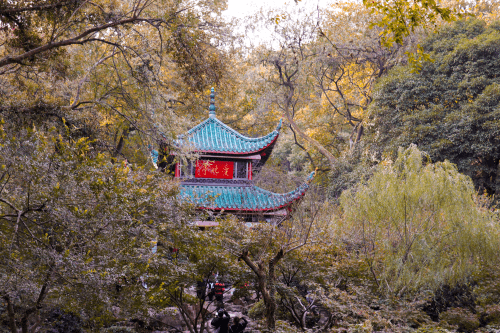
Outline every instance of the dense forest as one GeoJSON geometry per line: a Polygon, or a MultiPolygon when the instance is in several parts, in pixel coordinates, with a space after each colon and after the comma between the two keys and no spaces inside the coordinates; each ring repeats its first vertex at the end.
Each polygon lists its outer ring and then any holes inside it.
{"type": "Polygon", "coordinates": [[[210,324],[217,310],[206,298],[196,296],[196,287],[216,274],[226,281],[228,309],[236,309],[249,320],[248,332],[500,332],[500,218],[497,206],[500,193],[500,4],[493,0],[407,0],[343,1],[308,12],[299,0],[273,11],[262,11],[242,21],[225,21],[226,0],[0,0],[0,332],[180,332],[201,333],[214,331],[210,324]],[[284,125],[272,155],[254,182],[266,190],[282,193],[294,189],[310,172],[316,170],[315,181],[290,218],[279,225],[262,222],[250,229],[233,215],[217,216],[218,226],[201,231],[192,223],[202,212],[179,195],[179,185],[168,168],[158,168],[151,158],[151,151],[158,148],[162,165],[196,157],[196,152],[175,145],[179,136],[208,117],[210,88],[215,87],[218,118],[250,138],[265,135],[282,119],[284,125]],[[256,28],[269,30],[272,38],[264,44],[246,39],[256,28]]]}

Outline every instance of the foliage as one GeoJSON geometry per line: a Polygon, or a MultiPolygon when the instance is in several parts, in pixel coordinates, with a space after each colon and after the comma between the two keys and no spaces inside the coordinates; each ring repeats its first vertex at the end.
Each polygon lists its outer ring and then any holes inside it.
{"type": "MultiPolygon", "coordinates": [[[[376,14],[382,16],[382,18],[374,21],[371,26],[377,26],[383,28],[382,32],[380,33],[382,46],[390,47],[395,43],[403,45],[404,38],[410,36],[418,28],[430,29],[433,31],[441,21],[450,22],[462,17],[462,13],[443,6],[439,1],[431,0],[395,0],[391,1],[381,0],[363,0],[363,4],[371,10],[372,14],[376,14]]],[[[422,61],[428,61],[432,58],[425,52],[423,48],[418,46],[416,54],[408,53],[410,64],[420,70],[422,61]]]]}
{"type": "Polygon", "coordinates": [[[474,200],[476,196],[471,180],[457,171],[456,167],[446,161],[433,164],[425,161],[425,156],[414,145],[406,150],[400,150],[395,162],[386,161],[381,164],[366,185],[361,185],[355,190],[348,190],[343,193],[340,200],[344,218],[340,236],[353,242],[360,248],[360,254],[367,264],[380,289],[390,294],[399,295],[426,289],[435,289],[442,285],[468,281],[475,272],[480,272],[483,263],[497,258],[498,225],[492,214],[487,210],[477,205],[474,200]]]}
{"type": "Polygon", "coordinates": [[[425,327],[420,328],[414,332],[421,333],[449,333],[450,331],[446,329],[439,327],[430,326],[427,326],[425,327]]]}
{"type": "Polygon", "coordinates": [[[311,329],[319,331],[335,328],[361,327],[368,321],[375,331],[385,330],[396,331],[400,328],[417,327],[430,321],[429,317],[420,309],[421,305],[418,301],[399,300],[383,297],[380,293],[370,271],[370,267],[359,255],[360,248],[347,239],[340,239],[338,236],[344,226],[341,222],[341,214],[333,203],[327,203],[323,208],[322,216],[333,216],[329,238],[331,242],[324,242],[318,246],[312,246],[301,249],[283,260],[279,265],[280,285],[278,291],[281,297],[281,306],[291,313],[288,320],[303,329],[311,329]]]}
{"type": "Polygon", "coordinates": [[[15,326],[36,328],[43,320],[43,310],[55,307],[87,318],[87,325],[98,327],[112,319],[111,307],[119,303],[125,315],[140,316],[147,310],[137,305],[144,302],[143,286],[137,280],[147,272],[149,261],[155,256],[151,250],[152,240],[157,239],[159,226],[182,223],[183,209],[176,204],[177,185],[165,180],[165,175],[140,168],[133,170],[124,162],[113,164],[102,154],[95,151],[88,140],[68,141],[31,129],[13,133],[11,123],[1,130],[0,155],[1,174],[0,211],[1,295],[7,306],[11,331],[16,332],[15,326]],[[117,293],[118,280],[127,280],[121,293],[117,293]]]}
{"type": "Polygon", "coordinates": [[[490,194],[496,193],[498,169],[500,158],[498,149],[499,129],[498,117],[500,96],[500,63],[497,55],[500,49],[500,32],[498,22],[487,26],[479,20],[471,19],[457,22],[451,26],[442,28],[439,33],[430,36],[423,45],[427,52],[431,53],[436,62],[425,62],[419,74],[411,73],[408,66],[396,68],[379,82],[372,105],[368,122],[371,126],[369,137],[371,152],[379,158],[383,156],[394,157],[399,146],[407,147],[414,142],[423,150],[429,153],[433,161],[441,161],[448,160],[457,165],[459,171],[471,177],[480,192],[486,191],[490,194]]]}
{"type": "Polygon", "coordinates": [[[248,312],[248,316],[253,319],[260,319],[264,317],[265,311],[265,307],[263,299],[259,300],[259,301],[252,305],[248,312]]]}
{"type": "Polygon", "coordinates": [[[354,188],[357,184],[366,182],[374,172],[379,161],[372,156],[368,156],[365,142],[361,141],[352,149],[343,151],[339,157],[335,169],[328,174],[328,182],[326,191],[328,195],[328,197],[337,202],[343,191],[354,188]]]}
{"type": "Polygon", "coordinates": [[[476,275],[477,284],[474,291],[478,298],[478,303],[485,306],[489,304],[497,304],[500,300],[500,272],[496,265],[486,265],[481,272],[476,275]]]}
{"type": "Polygon", "coordinates": [[[146,294],[148,299],[147,303],[150,308],[154,309],[159,313],[168,307],[176,307],[181,315],[182,319],[192,333],[208,331],[208,323],[213,315],[215,303],[208,300],[195,297],[189,289],[194,289],[199,281],[208,281],[215,282],[214,277],[217,273],[219,281],[236,283],[241,280],[241,265],[236,264],[232,258],[222,251],[220,246],[221,238],[217,231],[209,230],[201,231],[189,224],[196,216],[194,214],[186,216],[185,225],[176,225],[160,224],[160,228],[157,241],[157,256],[150,263],[148,269],[148,276],[145,280],[149,288],[146,294]],[[177,252],[171,252],[175,248],[177,252]]]}
{"type": "Polygon", "coordinates": [[[250,317],[273,332],[326,331],[447,332],[443,327],[463,330],[488,329],[499,323],[498,217],[489,210],[491,200],[476,196],[471,180],[457,171],[470,175],[478,187],[494,193],[498,183],[498,83],[499,23],[492,23],[499,6],[481,2],[472,10],[470,1],[381,1],[358,3],[341,2],[306,16],[281,14],[279,24],[261,17],[274,32],[275,44],[247,50],[236,49],[230,27],[219,18],[226,1],[171,0],[23,1],[0,4],[0,113],[7,121],[0,133],[0,322],[11,331],[135,331],[124,323],[130,320],[172,330],[176,324],[193,333],[209,332],[214,303],[194,296],[198,282],[218,277],[237,286],[250,282],[264,297],[249,310],[250,317]],[[321,180],[328,188],[312,187],[290,218],[278,226],[266,224],[248,229],[235,219],[218,220],[221,226],[201,231],[191,223],[199,217],[192,205],[178,202],[177,185],[168,174],[149,170],[149,144],[167,157],[174,138],[206,114],[208,87],[217,86],[217,116],[237,129],[253,136],[272,130],[281,116],[287,117],[274,155],[254,182],[276,192],[294,188],[307,170],[318,168],[326,174],[321,180]],[[421,44],[422,30],[452,19],[461,8],[485,18],[490,24],[471,19],[446,26],[421,44]],[[404,52],[415,50],[422,59],[430,55],[436,62],[422,62],[421,74],[413,74],[404,52]],[[435,161],[452,160],[433,164],[413,146],[395,156],[399,146],[418,142],[435,161]]]}
{"type": "Polygon", "coordinates": [[[437,24],[439,19],[446,21],[451,21],[455,19],[455,13],[451,10],[441,6],[437,1],[419,0],[380,1],[372,1],[364,0],[363,3],[367,8],[372,8],[372,13],[383,14],[383,19],[375,23],[378,26],[385,28],[382,35],[382,42],[387,46],[392,46],[392,43],[403,44],[403,38],[414,32],[416,28],[422,26],[429,27],[437,24]]]}
{"type": "Polygon", "coordinates": [[[497,1],[479,0],[445,0],[440,2],[442,6],[450,9],[455,12],[467,13],[471,16],[475,17],[488,23],[490,23],[500,18],[499,13],[500,5],[497,1]]]}
{"type": "Polygon", "coordinates": [[[450,308],[464,308],[475,312],[476,303],[476,299],[472,284],[477,282],[475,281],[472,283],[467,283],[457,284],[451,287],[448,285],[444,285],[435,290],[431,298],[423,305],[422,310],[426,312],[433,321],[438,321],[441,313],[445,312],[450,308]]]}
{"type": "Polygon", "coordinates": [[[303,330],[301,330],[291,325],[286,321],[278,320],[276,326],[275,332],[280,333],[296,333],[303,332],[303,330]]]}
{"type": "Polygon", "coordinates": [[[82,324],[80,318],[79,318],[73,314],[64,312],[59,309],[55,309],[50,312],[44,324],[44,329],[49,333],[78,333],[82,332],[82,324]]]}
{"type": "Polygon", "coordinates": [[[284,19],[277,25],[273,26],[275,47],[261,48],[254,52],[253,64],[261,66],[260,73],[265,89],[251,95],[258,97],[254,113],[257,120],[264,118],[257,113],[278,116],[282,114],[288,126],[283,136],[287,146],[294,145],[289,161],[301,161],[305,159],[310,167],[324,171],[335,170],[342,151],[357,144],[363,136],[363,121],[366,109],[372,100],[372,88],[377,79],[398,63],[405,61],[404,51],[414,44],[413,40],[403,46],[397,45],[391,48],[382,47],[379,42],[378,29],[369,29],[370,12],[360,4],[350,3],[339,3],[317,13],[287,12],[284,19]],[[318,15],[322,17],[320,22],[318,15]]]}
{"type": "Polygon", "coordinates": [[[130,0],[120,1],[111,0],[87,1],[44,0],[36,2],[23,0],[2,5],[0,9],[0,112],[4,118],[16,119],[24,128],[34,123],[40,128],[57,127],[63,135],[65,123],[73,138],[88,137],[95,141],[95,147],[108,152],[113,158],[124,157],[131,161],[143,164],[149,160],[148,144],[169,146],[179,128],[190,125],[190,119],[180,115],[196,114],[188,102],[194,94],[202,95],[208,85],[219,83],[227,57],[214,46],[229,40],[222,41],[223,23],[215,18],[225,6],[225,2],[155,0],[151,1],[130,0]]]}
{"type": "Polygon", "coordinates": [[[257,289],[261,293],[265,307],[266,328],[272,332],[276,326],[276,315],[278,308],[277,300],[278,264],[299,249],[308,247],[317,242],[328,242],[325,237],[330,223],[330,219],[320,220],[322,203],[309,199],[307,203],[303,202],[302,205],[307,204],[308,209],[297,211],[278,225],[261,223],[257,226],[248,229],[238,221],[226,221],[219,229],[221,245],[225,252],[247,266],[248,270],[254,274],[257,284],[257,289]]]}
{"type": "Polygon", "coordinates": [[[481,320],[485,322],[490,325],[500,325],[500,306],[497,304],[486,306],[483,312],[481,314],[481,320]]]}

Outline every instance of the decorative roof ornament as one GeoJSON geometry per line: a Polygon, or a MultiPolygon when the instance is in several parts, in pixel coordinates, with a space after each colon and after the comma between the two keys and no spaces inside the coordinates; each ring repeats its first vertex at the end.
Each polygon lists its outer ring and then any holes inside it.
{"type": "Polygon", "coordinates": [[[279,132],[282,126],[282,120],[284,119],[281,118],[278,125],[276,129],[277,132],[279,132]]]}
{"type": "Polygon", "coordinates": [[[157,150],[153,149],[153,146],[150,144],[148,144],[148,149],[150,152],[152,162],[155,168],[158,169],[158,165],[159,153],[157,150]]]}
{"type": "Polygon", "coordinates": [[[216,108],[215,105],[215,94],[213,86],[211,89],[210,99],[209,114],[210,119],[211,118],[215,118],[216,116],[215,112],[216,108]]]}
{"type": "Polygon", "coordinates": [[[311,172],[307,178],[306,181],[307,184],[310,184],[314,178],[318,169],[317,167],[315,170],[316,171],[311,172]]]}

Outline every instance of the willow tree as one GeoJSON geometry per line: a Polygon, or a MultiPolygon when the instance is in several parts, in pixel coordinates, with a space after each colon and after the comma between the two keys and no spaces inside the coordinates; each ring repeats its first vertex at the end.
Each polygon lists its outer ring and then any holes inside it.
{"type": "Polygon", "coordinates": [[[448,162],[429,163],[428,156],[420,151],[414,145],[406,150],[400,149],[397,160],[382,162],[368,183],[343,193],[340,200],[343,211],[343,224],[340,228],[342,238],[360,248],[360,254],[370,268],[373,278],[381,290],[394,295],[399,295],[419,291],[423,288],[437,288],[445,284],[450,285],[467,282],[488,262],[498,260],[497,254],[499,229],[493,213],[478,204],[475,189],[470,178],[458,172],[456,166],[448,162]]]}

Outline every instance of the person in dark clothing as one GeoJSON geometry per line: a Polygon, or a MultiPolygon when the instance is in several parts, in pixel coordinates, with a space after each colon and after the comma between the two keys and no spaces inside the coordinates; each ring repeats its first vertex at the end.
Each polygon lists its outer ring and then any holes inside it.
{"type": "Polygon", "coordinates": [[[229,332],[229,328],[230,316],[225,310],[219,308],[217,317],[212,320],[211,324],[215,329],[219,329],[218,332],[221,333],[227,333],[229,332]]]}
{"type": "Polygon", "coordinates": [[[210,302],[213,302],[215,293],[214,285],[213,283],[209,283],[208,287],[209,291],[207,295],[209,299],[210,302]]]}
{"type": "Polygon", "coordinates": [[[244,317],[238,318],[240,317],[234,317],[233,322],[235,323],[230,327],[229,332],[232,333],[243,333],[248,323],[248,322],[244,317]],[[243,322],[242,324],[240,321],[241,319],[243,322]]]}
{"type": "Polygon", "coordinates": [[[205,299],[206,295],[206,280],[202,280],[204,281],[198,281],[197,284],[197,290],[196,288],[197,297],[200,299],[205,299]]]}

